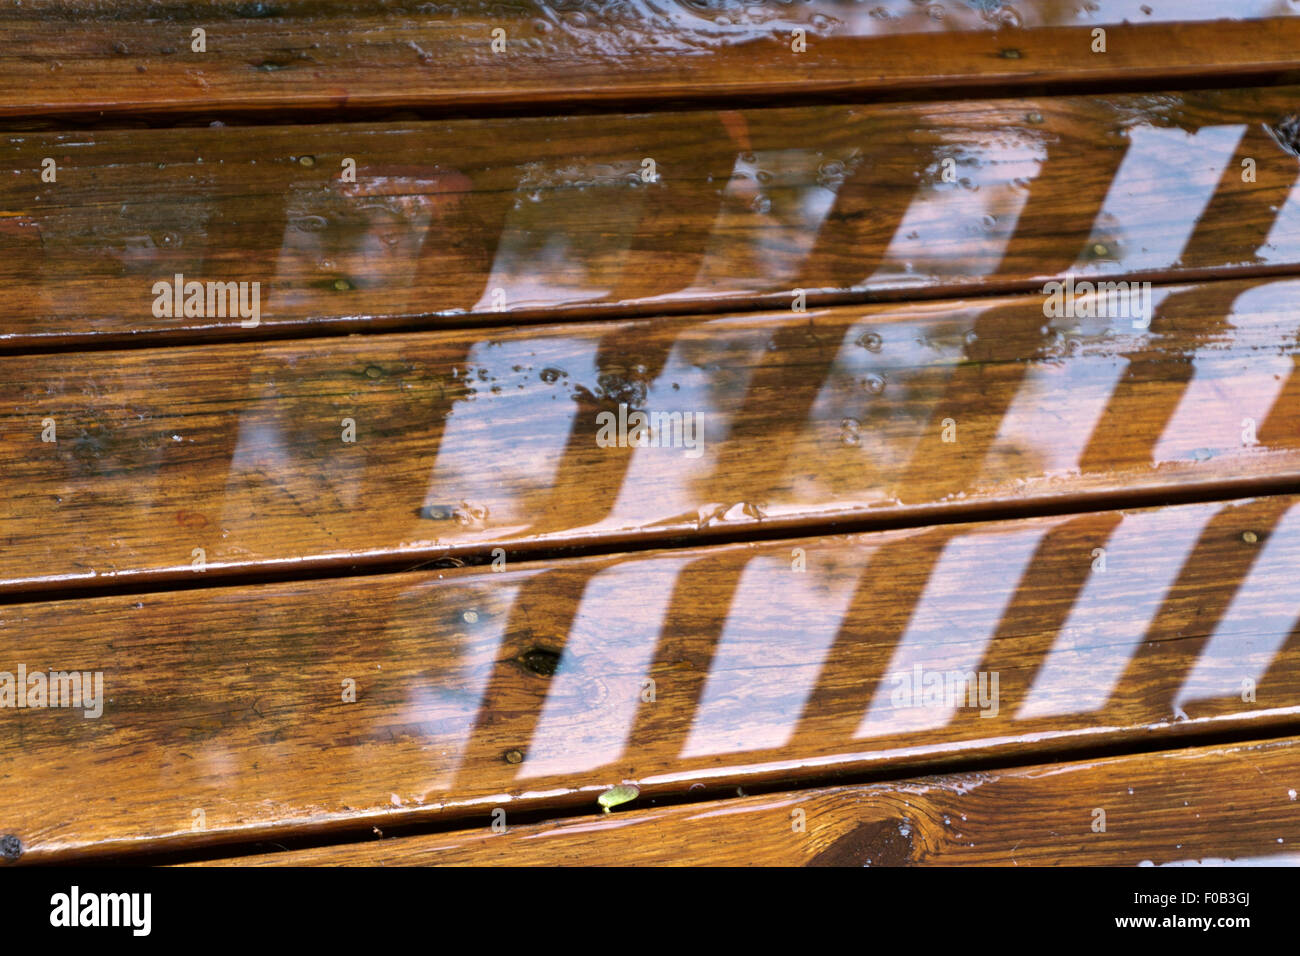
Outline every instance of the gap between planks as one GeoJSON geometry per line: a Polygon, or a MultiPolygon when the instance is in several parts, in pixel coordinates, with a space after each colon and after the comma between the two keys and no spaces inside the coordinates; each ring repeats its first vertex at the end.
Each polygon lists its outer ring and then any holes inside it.
{"type": "Polygon", "coordinates": [[[818,866],[985,865],[1300,865],[1300,738],[1216,744],[1032,766],[984,768],[872,785],[846,784],[648,809],[629,809],[615,815],[514,822],[502,833],[488,826],[431,834],[400,834],[304,848],[264,847],[220,856],[221,847],[208,848],[208,856],[166,861],[219,866],[448,865],[793,865],[818,866]]]}

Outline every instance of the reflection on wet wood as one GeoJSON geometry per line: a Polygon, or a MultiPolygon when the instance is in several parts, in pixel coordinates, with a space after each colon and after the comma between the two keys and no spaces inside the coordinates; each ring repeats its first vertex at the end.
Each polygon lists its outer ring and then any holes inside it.
{"type": "Polygon", "coordinates": [[[982,514],[1035,504],[1061,507],[1174,490],[1242,495],[1300,482],[1300,376],[1296,376],[1295,279],[1154,289],[1148,319],[1045,317],[1042,297],[499,330],[426,333],[365,338],[0,358],[0,498],[0,591],[131,582],[248,572],[489,556],[498,545],[510,561],[539,546],[600,545],[824,526],[826,522],[982,514]],[[644,447],[634,447],[638,413],[656,416],[644,447]]]}
{"type": "Polygon", "coordinates": [[[1206,747],[1092,761],[924,778],[892,784],[799,791],[513,827],[500,834],[488,829],[355,843],[216,861],[221,865],[702,865],[853,866],[942,865],[1300,865],[1300,737],[1214,748],[1206,747]]]}
{"type": "Polygon", "coordinates": [[[1300,738],[1275,739],[1300,728],[1300,375],[1300,89],[1295,83],[1300,10],[1273,0],[1112,0],[1077,2],[628,2],[273,3],[29,2],[0,9],[0,744],[0,858],[33,862],[337,840],[336,846],[242,858],[241,863],[1174,863],[1212,859],[1298,862],[1300,738]],[[1214,79],[1258,88],[1143,94],[1214,79]],[[504,810],[507,834],[479,825],[504,810]]]}
{"type": "Polygon", "coordinates": [[[1226,91],[680,113],[340,126],[177,129],[0,134],[0,241],[0,344],[10,349],[102,339],[264,335],[271,331],[407,327],[557,314],[613,315],[761,304],[781,308],[844,297],[1038,289],[1052,276],[1171,279],[1283,271],[1300,266],[1300,169],[1296,87],[1226,91]],[[155,285],[183,283],[245,283],[246,309],[186,296],[178,309],[155,285]],[[344,181],[347,160],[355,161],[356,182],[344,181]],[[47,158],[56,181],[41,181],[47,158]]]}
{"type": "Polygon", "coordinates": [[[0,609],[9,669],[103,671],[103,690],[89,706],[7,710],[0,764],[6,807],[0,830],[21,840],[27,860],[464,819],[508,812],[596,806],[597,795],[618,783],[636,783],[642,800],[761,783],[788,786],[834,773],[968,766],[989,758],[1034,760],[1084,749],[1214,732],[1277,733],[1300,718],[1300,677],[1294,635],[1300,608],[1293,572],[1300,555],[1300,499],[1287,497],[685,550],[406,575],[12,605],[0,609]]]}
{"type": "Polygon", "coordinates": [[[1182,0],[1002,3],[818,0],[801,4],[635,0],[631,2],[386,3],[380,11],[340,0],[301,4],[228,2],[161,9],[143,0],[117,0],[109,11],[41,0],[6,7],[0,17],[0,115],[340,108],[549,103],[559,107],[613,100],[671,100],[703,96],[833,93],[996,84],[1255,75],[1293,66],[1300,30],[1291,5],[1265,0],[1182,0]],[[205,30],[200,53],[193,29],[205,30]],[[1103,50],[1093,32],[1105,29],[1103,50]]]}

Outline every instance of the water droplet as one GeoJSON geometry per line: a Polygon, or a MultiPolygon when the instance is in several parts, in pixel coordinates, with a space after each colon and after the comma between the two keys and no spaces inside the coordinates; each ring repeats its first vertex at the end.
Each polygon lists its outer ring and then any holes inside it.
{"type": "Polygon", "coordinates": [[[841,430],[840,437],[843,444],[851,446],[857,446],[860,442],[860,424],[856,419],[850,418],[846,418],[841,421],[841,430]]]}
{"type": "Polygon", "coordinates": [[[1023,23],[1021,16],[1018,11],[1010,7],[1002,7],[996,11],[993,18],[996,23],[1009,28],[1018,28],[1022,27],[1023,23]]]}
{"type": "Polygon", "coordinates": [[[857,338],[857,344],[861,347],[872,352],[877,352],[881,351],[883,343],[880,335],[874,332],[868,332],[857,338]]]}
{"type": "Polygon", "coordinates": [[[308,233],[324,231],[328,226],[328,222],[324,217],[317,215],[307,215],[294,218],[291,222],[293,227],[296,231],[308,233]]]}

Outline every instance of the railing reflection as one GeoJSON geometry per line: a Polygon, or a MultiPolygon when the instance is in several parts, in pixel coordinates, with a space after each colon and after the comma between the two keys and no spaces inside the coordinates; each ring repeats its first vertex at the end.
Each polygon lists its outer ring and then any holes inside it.
{"type": "MultiPolygon", "coordinates": [[[[512,611],[512,620],[570,620],[567,632],[547,639],[562,646],[553,675],[505,695],[514,663],[497,657],[497,696],[482,699],[473,728],[479,752],[530,726],[520,768],[498,770],[503,787],[513,780],[531,785],[612,768],[647,776],[686,772],[742,757],[752,765],[860,753],[864,742],[889,752],[974,741],[1003,746],[1101,727],[1143,726],[1300,710],[1294,665],[1282,652],[1300,622],[1300,605],[1287,584],[1300,547],[1300,504],[1279,509],[1274,501],[1252,521],[1233,504],[1186,505],[1123,514],[1110,531],[1087,515],[871,539],[828,541],[792,561],[788,547],[764,544],[757,553],[624,557],[575,579],[573,569],[531,571],[533,608],[512,611]],[[882,579],[863,572],[894,559],[885,552],[919,546],[932,557],[914,604],[895,607],[892,619],[876,611],[912,588],[859,598],[882,579]],[[1059,608],[1037,592],[1043,581],[1068,574],[1078,579],[1059,608]],[[497,712],[506,700],[534,699],[527,718],[497,712]],[[1065,622],[1047,635],[1021,633],[1027,619],[1065,622]],[[1224,544],[1224,520],[1258,528],[1224,544]],[[1162,656],[1135,667],[1135,653],[1155,648],[1162,656]],[[1154,666],[1168,679],[1150,683],[1144,673],[1154,666]],[[538,607],[574,601],[571,611],[538,607]],[[1209,609],[1188,623],[1187,608],[1209,609]],[[1206,558],[1227,549],[1242,557],[1206,558]],[[1092,563],[1082,577],[1067,569],[1092,563]]],[[[506,633],[507,645],[538,639],[506,633]]]]}

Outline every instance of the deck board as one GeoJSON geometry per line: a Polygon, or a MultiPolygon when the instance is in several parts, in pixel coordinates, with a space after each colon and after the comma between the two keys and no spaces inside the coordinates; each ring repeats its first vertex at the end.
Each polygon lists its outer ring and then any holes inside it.
{"type": "Polygon", "coordinates": [[[1235,496],[1300,488],[1300,379],[1296,372],[1296,279],[1155,288],[1149,330],[1126,318],[1046,318],[1042,296],[788,312],[140,350],[0,357],[0,593],[87,586],[137,587],[206,575],[306,572],[369,565],[408,567],[445,557],[486,559],[499,546],[510,557],[568,545],[605,548],[748,533],[780,535],[841,522],[918,522],[1036,508],[1067,510],[1162,495],[1235,496]],[[620,422],[638,410],[664,416],[646,448],[620,422]]]}
{"type": "Polygon", "coordinates": [[[7,351],[296,334],[770,307],[792,309],[799,291],[811,303],[1040,289],[1053,276],[1174,281],[1294,272],[1300,265],[1300,138],[1295,87],[624,115],[462,120],[432,123],[0,133],[0,312],[0,347],[7,351]],[[156,314],[155,284],[178,276],[189,282],[257,283],[258,313],[156,314]],[[356,182],[342,181],[344,159],[356,161],[356,182]],[[55,162],[55,182],[40,180],[45,159],[55,162]]]}
{"type": "Polygon", "coordinates": [[[255,866],[383,865],[614,866],[871,866],[940,865],[1045,866],[1300,865],[1300,809],[1295,796],[1300,783],[1300,738],[1284,739],[917,779],[888,784],[795,791],[536,824],[522,824],[498,833],[485,828],[215,860],[216,865],[255,866]]]}
{"type": "Polygon", "coordinates": [[[766,783],[787,787],[835,774],[924,772],[1011,759],[1031,761],[1109,746],[1172,746],[1189,733],[1285,733],[1300,717],[1294,567],[1300,556],[1300,498],[1265,499],[692,549],[410,574],[8,605],[0,609],[0,639],[8,669],[103,671],[103,710],[97,718],[71,708],[7,709],[0,745],[0,783],[8,797],[0,830],[20,838],[30,862],[441,822],[589,806],[608,786],[633,780],[647,799],[766,783]]]}
{"type": "Polygon", "coordinates": [[[1250,76],[1294,69],[1300,22],[1287,4],[1239,0],[1228,10],[1215,0],[1145,4],[1132,0],[1102,0],[1089,4],[919,4],[905,0],[879,0],[871,5],[827,0],[798,4],[592,3],[389,3],[379,12],[336,0],[276,3],[220,2],[201,7],[122,0],[108,9],[75,0],[33,0],[0,13],[0,114],[45,116],[315,109],[548,105],[554,109],[614,101],[660,102],[703,97],[839,94],[993,85],[1250,76]],[[1094,52],[1094,28],[1107,30],[1105,53],[1094,52]],[[205,52],[193,50],[192,29],[205,29],[205,52]],[[493,51],[493,29],[505,30],[501,52],[493,51]],[[795,29],[804,30],[804,49],[795,50],[795,29]]]}

